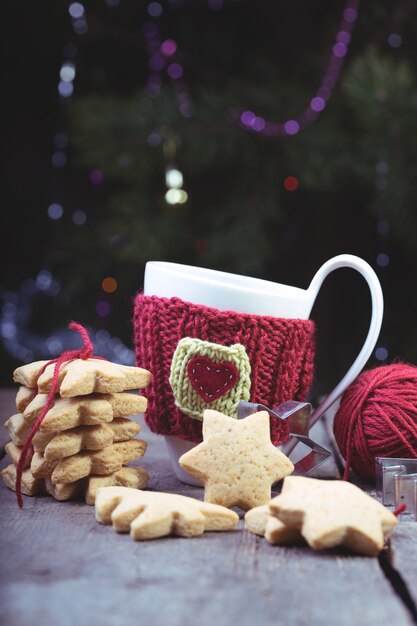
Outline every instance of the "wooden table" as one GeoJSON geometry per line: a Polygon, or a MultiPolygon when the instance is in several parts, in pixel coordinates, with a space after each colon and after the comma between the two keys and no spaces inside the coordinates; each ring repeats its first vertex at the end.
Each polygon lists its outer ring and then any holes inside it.
{"type": "MultiPolygon", "coordinates": [[[[242,529],[229,533],[208,533],[195,539],[167,538],[141,543],[96,522],[93,507],[80,503],[60,503],[49,497],[25,498],[23,511],[17,508],[15,494],[1,484],[1,577],[0,622],[3,626],[123,626],[133,624],[144,626],[259,626],[296,625],[403,626],[417,623],[417,522],[401,523],[395,529],[389,546],[378,559],[356,556],[339,549],[317,553],[306,547],[276,547],[242,529]]],[[[140,464],[151,473],[150,488],[202,498],[202,490],[182,484],[174,476],[168,463],[163,441],[144,426],[141,436],[149,442],[148,452],[140,464]]],[[[0,394],[1,414],[5,419],[14,412],[14,390],[2,390],[0,394]]],[[[338,466],[332,459],[316,471],[316,476],[326,478],[340,477],[338,466]]],[[[315,426],[315,438],[332,445],[328,435],[328,425],[323,421],[315,426]]],[[[5,428],[0,442],[7,440],[5,428]]]]}

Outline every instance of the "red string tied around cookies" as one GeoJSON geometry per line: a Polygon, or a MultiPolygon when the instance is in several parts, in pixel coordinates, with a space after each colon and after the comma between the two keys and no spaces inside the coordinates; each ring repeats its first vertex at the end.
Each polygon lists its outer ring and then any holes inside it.
{"type": "MultiPolygon", "coordinates": [[[[81,359],[86,360],[93,356],[93,345],[89,337],[86,329],[80,324],[72,321],[69,325],[69,329],[79,333],[83,341],[83,346],[77,350],[70,350],[62,352],[60,356],[47,362],[38,374],[38,379],[49,365],[55,363],[54,371],[51,388],[45,405],[33,426],[28,436],[22,449],[16,469],[16,483],[15,487],[17,500],[20,509],[24,506],[21,493],[21,485],[23,469],[29,452],[32,451],[32,440],[39,429],[42,422],[50,408],[58,386],[60,366],[64,363],[76,359],[81,359]]],[[[94,356],[93,358],[105,360],[100,357],[94,356]]]]}

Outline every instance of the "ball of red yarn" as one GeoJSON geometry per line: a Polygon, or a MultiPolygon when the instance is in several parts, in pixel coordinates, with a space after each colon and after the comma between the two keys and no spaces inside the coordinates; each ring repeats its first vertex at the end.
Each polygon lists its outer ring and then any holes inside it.
{"type": "Polygon", "coordinates": [[[350,466],[360,476],[371,481],[375,475],[375,457],[417,458],[417,366],[399,363],[380,367],[364,372],[348,387],[343,396],[334,421],[334,435],[340,450],[346,461],[345,472],[343,478],[347,480],[350,466]]]}

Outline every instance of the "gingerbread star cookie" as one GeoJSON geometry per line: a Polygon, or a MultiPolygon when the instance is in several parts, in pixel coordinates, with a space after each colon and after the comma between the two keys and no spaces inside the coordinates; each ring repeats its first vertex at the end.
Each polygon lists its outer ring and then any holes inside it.
{"type": "Polygon", "coordinates": [[[205,503],[190,497],[167,493],[143,491],[124,487],[104,487],[97,490],[95,502],[96,520],[104,524],[112,524],[116,532],[129,532],[134,540],[147,540],[172,534],[183,537],[191,537],[201,535],[205,531],[224,531],[236,528],[239,518],[237,514],[221,506],[205,503]]]}
{"type": "Polygon", "coordinates": [[[60,459],[48,459],[38,452],[34,453],[31,463],[32,474],[37,478],[44,478],[51,477],[52,483],[72,483],[92,474],[107,475],[120,470],[125,463],[142,457],[146,451],[147,443],[141,440],[132,439],[127,441],[115,443],[101,450],[95,451],[85,450],[73,455],[60,459]]]}
{"type": "MultiPolygon", "coordinates": [[[[271,501],[269,507],[270,513],[278,518],[284,525],[299,531],[311,548],[318,550],[343,545],[358,553],[368,556],[377,556],[382,549],[385,540],[397,523],[397,518],[380,503],[349,482],[320,480],[298,476],[294,476],[285,479],[281,494],[271,501]]],[[[280,543],[279,532],[274,542],[280,543]]]]}
{"type": "Polygon", "coordinates": [[[50,478],[45,478],[44,482],[45,490],[57,500],[64,501],[76,499],[83,495],[87,504],[94,505],[96,494],[99,488],[111,486],[120,486],[129,487],[135,489],[146,489],[148,483],[149,477],[148,473],[143,469],[138,467],[123,467],[119,470],[109,475],[102,476],[92,475],[84,479],[71,483],[60,483],[54,484],[50,478]]]}
{"type": "Polygon", "coordinates": [[[204,501],[222,505],[228,507],[237,506],[245,510],[267,503],[271,497],[271,485],[291,473],[294,467],[290,460],[271,443],[269,416],[265,410],[240,420],[236,420],[216,411],[206,409],[204,413],[203,428],[203,442],[180,457],[179,462],[182,468],[204,483],[205,488],[204,501]]]}
{"type": "MultiPolygon", "coordinates": [[[[21,492],[26,495],[31,496],[40,495],[43,491],[43,481],[34,477],[29,468],[23,469],[21,485],[21,492]]],[[[15,491],[16,479],[16,465],[12,463],[0,471],[0,475],[7,487],[15,491]]]]}
{"type": "Polygon", "coordinates": [[[37,393],[37,390],[33,388],[29,388],[25,386],[20,386],[16,396],[16,407],[19,413],[22,413],[28,405],[35,397],[37,393]]]}
{"type": "MultiPolygon", "coordinates": [[[[151,376],[150,372],[142,368],[120,365],[104,360],[93,358],[87,359],[76,359],[63,363],[59,371],[58,386],[57,390],[61,397],[71,397],[90,394],[94,392],[108,393],[121,392],[128,389],[145,388],[149,383],[151,376]]],[[[19,383],[29,388],[33,388],[37,386],[40,393],[49,393],[52,383],[55,365],[51,364],[41,373],[48,361],[39,361],[16,368],[13,375],[14,381],[19,383]]]]}
{"type": "MultiPolygon", "coordinates": [[[[58,395],[54,396],[51,406],[40,426],[40,430],[47,432],[62,431],[78,426],[91,425],[111,422],[114,418],[123,417],[144,412],[147,407],[147,398],[133,393],[116,393],[100,394],[96,393],[91,395],[67,398],[62,398],[58,395]]],[[[38,394],[27,405],[23,411],[24,420],[28,425],[33,425],[46,404],[48,395],[44,394],[38,394]]]]}

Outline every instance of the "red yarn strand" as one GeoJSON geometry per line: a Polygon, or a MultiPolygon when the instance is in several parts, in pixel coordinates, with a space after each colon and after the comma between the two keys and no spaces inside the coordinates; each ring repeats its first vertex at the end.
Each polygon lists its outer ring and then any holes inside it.
{"type": "MultiPolygon", "coordinates": [[[[93,345],[85,328],[80,324],[72,321],[69,325],[69,329],[76,331],[81,335],[83,342],[81,349],[65,351],[58,357],[47,362],[38,374],[38,379],[48,366],[55,363],[52,384],[45,406],[39,415],[28,436],[22,449],[16,469],[16,479],[15,488],[17,500],[19,508],[23,508],[23,501],[21,493],[21,485],[23,470],[28,453],[32,450],[32,441],[42,422],[51,407],[59,382],[59,378],[60,368],[63,363],[79,358],[85,360],[93,356],[93,345]]],[[[99,359],[103,357],[93,357],[99,359]]]]}
{"type": "Polygon", "coordinates": [[[393,511],[393,514],[397,517],[407,509],[407,505],[406,503],[402,503],[400,506],[393,511]]]}

